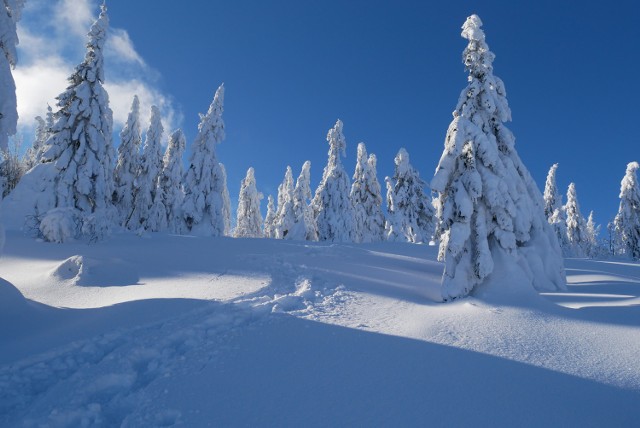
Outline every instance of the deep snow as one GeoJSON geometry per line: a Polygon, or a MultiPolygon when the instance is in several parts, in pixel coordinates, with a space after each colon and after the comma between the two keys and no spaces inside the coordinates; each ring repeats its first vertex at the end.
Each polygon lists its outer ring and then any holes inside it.
{"type": "Polygon", "coordinates": [[[350,245],[253,239],[207,238],[153,234],[143,238],[124,233],[97,244],[49,244],[25,237],[19,232],[9,231],[0,267],[0,383],[0,426],[446,426],[638,426],[640,394],[640,264],[627,262],[566,259],[568,292],[539,294],[518,288],[518,266],[509,266],[492,274],[490,284],[477,290],[476,296],[445,304],[439,302],[442,265],[436,261],[436,247],[395,243],[350,245]]]}

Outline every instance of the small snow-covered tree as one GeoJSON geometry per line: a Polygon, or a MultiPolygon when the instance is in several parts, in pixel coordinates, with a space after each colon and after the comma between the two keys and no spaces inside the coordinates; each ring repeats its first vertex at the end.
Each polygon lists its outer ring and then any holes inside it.
{"type": "Polygon", "coordinates": [[[562,203],[562,196],[557,188],[556,179],[556,172],[559,164],[555,163],[550,169],[547,176],[543,197],[545,205],[544,210],[548,223],[552,226],[564,255],[570,255],[571,247],[568,241],[566,227],[566,221],[564,209],[562,203]]]}
{"type": "Polygon", "coordinates": [[[222,84],[217,90],[206,115],[200,115],[199,131],[193,143],[190,164],[185,176],[185,196],[183,210],[183,219],[186,231],[199,235],[210,236],[228,235],[230,226],[230,211],[228,190],[226,184],[226,172],[223,165],[218,161],[214,147],[225,139],[224,123],[222,118],[224,97],[224,88],[222,84]]]}
{"type": "Polygon", "coordinates": [[[151,210],[156,198],[158,179],[162,170],[163,161],[162,157],[161,142],[164,130],[161,120],[161,116],[158,106],[151,106],[151,114],[150,123],[146,133],[141,160],[134,182],[135,195],[133,201],[133,209],[126,223],[128,228],[135,231],[142,230],[158,231],[164,224],[157,224],[162,222],[162,216],[157,216],[161,211],[156,210],[155,215],[152,215],[151,210]]]}
{"type": "Polygon", "coordinates": [[[515,137],[503,123],[512,120],[503,82],[493,74],[492,63],[495,57],[486,43],[481,20],[477,15],[471,15],[462,27],[462,36],[469,41],[463,53],[463,61],[469,74],[467,87],[462,91],[445,139],[445,147],[432,182],[432,187],[438,194],[436,204],[440,242],[439,260],[444,261],[445,267],[442,283],[442,296],[445,301],[466,296],[477,285],[485,283],[491,273],[498,269],[504,272],[520,269],[517,281],[527,282],[537,289],[548,290],[564,288],[565,282],[563,263],[557,240],[545,217],[543,197],[515,150],[515,137]]]}
{"type": "Polygon", "coordinates": [[[140,168],[140,148],[142,143],[141,134],[141,128],[139,114],[139,100],[136,94],[133,99],[131,109],[128,115],[127,121],[120,133],[120,144],[117,151],[118,156],[114,173],[114,177],[115,187],[113,197],[113,201],[120,214],[120,222],[122,223],[126,221],[131,217],[134,207],[133,203],[136,192],[135,180],[140,168]]]}
{"type": "Polygon", "coordinates": [[[35,137],[32,146],[28,148],[24,156],[24,165],[25,171],[29,170],[38,163],[42,154],[45,143],[49,136],[49,132],[47,128],[47,123],[40,115],[35,117],[36,122],[35,137]]]}
{"type": "Polygon", "coordinates": [[[600,225],[596,225],[594,218],[593,211],[590,211],[586,225],[586,246],[585,248],[587,257],[593,258],[597,257],[603,252],[602,247],[599,242],[598,237],[601,228],[600,225]]]}
{"type": "Polygon", "coordinates": [[[276,210],[273,197],[272,195],[268,195],[267,213],[265,219],[263,228],[264,232],[263,233],[265,238],[276,238],[275,225],[276,214],[276,210]]]}
{"type": "Polygon", "coordinates": [[[348,242],[353,240],[355,233],[354,209],[349,197],[350,189],[349,178],[342,164],[341,157],[345,157],[346,147],[346,141],[342,132],[343,126],[342,121],[338,120],[335,125],[327,134],[327,140],[329,144],[328,162],[324,169],[322,179],[317,189],[311,205],[313,209],[318,231],[318,240],[326,241],[348,242]]]}
{"type": "Polygon", "coordinates": [[[350,196],[354,209],[354,215],[356,227],[355,242],[377,242],[384,239],[385,225],[385,220],[381,208],[382,202],[381,189],[377,177],[376,166],[377,160],[374,154],[367,156],[366,146],[362,142],[358,144],[357,153],[357,161],[352,184],[350,196]]]}
{"type": "Polygon", "coordinates": [[[182,186],[182,179],[184,175],[183,168],[183,154],[185,149],[186,143],[185,137],[181,129],[178,129],[170,135],[168,145],[163,158],[163,164],[162,171],[158,179],[158,184],[154,201],[151,211],[151,217],[156,219],[158,226],[158,230],[168,230],[172,233],[180,233],[183,224],[182,219],[182,204],[184,197],[184,192],[182,186]]]}
{"type": "Polygon", "coordinates": [[[390,220],[388,232],[388,240],[400,240],[415,243],[429,243],[434,235],[435,224],[434,210],[431,199],[429,186],[419,177],[419,173],[410,163],[409,153],[402,147],[395,158],[395,170],[393,178],[385,181],[387,185],[387,198],[388,204],[387,209],[390,220]]]}
{"type": "Polygon", "coordinates": [[[9,137],[15,134],[18,119],[15,81],[12,74],[11,69],[15,67],[17,62],[17,56],[16,47],[19,42],[16,29],[16,24],[19,20],[21,16],[21,12],[24,5],[24,0],[4,0],[0,5],[0,49],[3,53],[0,53],[0,150],[5,150],[8,146],[9,137]]]}
{"type": "Polygon", "coordinates": [[[310,161],[306,161],[303,166],[296,182],[296,186],[293,190],[292,199],[293,223],[290,228],[286,238],[294,240],[304,240],[313,241],[317,240],[317,229],[310,203],[311,196],[310,181],[310,169],[311,165],[310,161]]]}
{"type": "Polygon", "coordinates": [[[263,236],[262,227],[263,221],[260,209],[260,201],[263,196],[257,190],[254,169],[249,167],[245,178],[242,181],[238,201],[237,218],[236,227],[233,235],[238,238],[248,237],[259,238],[263,236]]]}
{"type": "Polygon", "coordinates": [[[575,185],[574,183],[570,183],[567,193],[567,202],[564,208],[566,219],[567,240],[569,245],[569,255],[576,257],[584,257],[587,243],[587,239],[586,222],[580,211],[575,185]]]}
{"type": "Polygon", "coordinates": [[[640,167],[639,162],[631,162],[627,166],[625,175],[621,182],[620,199],[619,210],[613,222],[614,240],[614,246],[616,254],[622,254],[637,260],[640,259],[640,185],[638,184],[637,171],[640,167]]]}
{"type": "Polygon", "coordinates": [[[295,217],[293,209],[293,200],[294,184],[291,166],[287,166],[284,179],[278,188],[278,203],[275,221],[275,237],[278,239],[283,239],[287,238],[289,233],[295,222],[295,217]]]}
{"type": "Polygon", "coordinates": [[[55,121],[42,158],[43,164],[31,170],[43,179],[42,196],[36,205],[35,214],[46,226],[46,231],[40,228],[46,240],[61,241],[74,237],[58,232],[71,230],[65,226],[73,222],[80,226],[75,229],[78,234],[93,240],[100,239],[108,233],[113,221],[115,210],[112,204],[113,182],[112,112],[109,106],[108,95],[103,86],[104,78],[103,51],[108,25],[106,6],[102,5],[100,16],[91,27],[84,61],[78,65],[69,79],[69,87],[57,97],[59,110],[54,115],[55,121]],[[49,210],[56,210],[48,219],[49,210]]]}

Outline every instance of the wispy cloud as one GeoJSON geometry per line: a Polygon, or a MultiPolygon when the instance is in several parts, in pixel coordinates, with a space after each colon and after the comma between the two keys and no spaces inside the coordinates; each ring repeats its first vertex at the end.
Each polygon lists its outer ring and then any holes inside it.
{"type": "MultiPolygon", "coordinates": [[[[84,57],[86,35],[99,10],[99,2],[95,0],[32,0],[27,3],[18,27],[19,43],[19,62],[14,72],[17,90],[19,121],[19,132],[23,133],[25,141],[29,141],[35,125],[35,115],[45,115],[47,103],[55,109],[55,99],[67,86],[67,79],[84,57]]],[[[111,27],[105,47],[105,87],[109,94],[115,130],[121,128],[125,121],[134,95],[138,94],[141,104],[141,121],[144,128],[148,125],[150,106],[156,104],[163,114],[163,122],[167,133],[181,124],[182,118],[171,97],[160,90],[156,84],[159,73],[148,66],[136,49],[126,30],[111,27]]]]}

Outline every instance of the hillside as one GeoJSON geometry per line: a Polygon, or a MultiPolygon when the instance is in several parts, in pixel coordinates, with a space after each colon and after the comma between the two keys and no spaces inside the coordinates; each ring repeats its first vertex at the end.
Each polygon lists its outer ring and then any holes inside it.
{"type": "Polygon", "coordinates": [[[640,395],[640,326],[640,265],[632,263],[566,259],[569,291],[539,295],[517,287],[517,271],[498,272],[471,297],[445,304],[438,302],[442,265],[435,261],[435,247],[405,244],[350,245],[251,239],[205,238],[156,234],[143,238],[123,233],[96,245],[42,243],[9,231],[0,267],[0,403],[0,426],[426,426],[631,426],[640,423],[637,406],[640,395]]]}

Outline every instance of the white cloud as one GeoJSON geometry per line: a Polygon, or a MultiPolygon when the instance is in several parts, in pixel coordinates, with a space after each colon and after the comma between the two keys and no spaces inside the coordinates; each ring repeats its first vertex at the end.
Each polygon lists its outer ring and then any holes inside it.
{"type": "MultiPolygon", "coordinates": [[[[20,42],[18,47],[19,61],[13,74],[16,81],[19,119],[18,127],[27,142],[31,139],[35,125],[35,115],[44,116],[48,103],[56,110],[55,99],[67,86],[67,79],[76,67],[83,59],[87,33],[99,10],[98,0],[53,0],[41,1],[35,0],[29,8],[29,1],[18,26],[20,42]]],[[[149,67],[135,48],[126,30],[111,27],[105,47],[105,88],[109,94],[114,120],[114,130],[118,131],[126,120],[133,96],[137,94],[140,98],[142,125],[146,126],[151,105],[158,105],[163,115],[163,124],[168,133],[180,125],[182,117],[175,107],[171,97],[161,92],[154,83],[158,73],[149,67]]]]}

